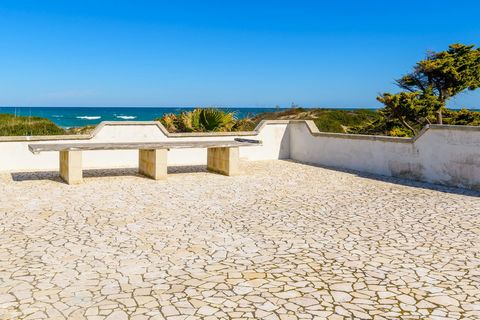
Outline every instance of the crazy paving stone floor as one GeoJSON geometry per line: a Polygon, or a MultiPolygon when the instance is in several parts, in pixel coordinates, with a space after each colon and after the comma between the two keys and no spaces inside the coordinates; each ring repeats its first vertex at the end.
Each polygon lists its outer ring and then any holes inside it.
{"type": "Polygon", "coordinates": [[[60,183],[53,172],[41,173],[3,174],[0,179],[0,319],[241,319],[480,319],[480,194],[463,190],[337,171],[285,161],[246,162],[244,176],[230,177],[207,173],[203,167],[173,170],[167,181],[154,181],[135,175],[134,171],[87,171],[84,185],[70,186],[60,183]]]}

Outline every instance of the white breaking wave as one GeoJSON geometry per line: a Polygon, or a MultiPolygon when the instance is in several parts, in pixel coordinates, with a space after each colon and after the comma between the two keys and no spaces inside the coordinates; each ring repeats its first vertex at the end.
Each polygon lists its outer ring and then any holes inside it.
{"type": "Polygon", "coordinates": [[[135,116],[116,116],[116,118],[118,118],[126,120],[138,118],[135,116]]]}
{"type": "Polygon", "coordinates": [[[100,116],[78,116],[75,118],[79,119],[90,120],[94,120],[99,119],[102,117],[100,116]]]}

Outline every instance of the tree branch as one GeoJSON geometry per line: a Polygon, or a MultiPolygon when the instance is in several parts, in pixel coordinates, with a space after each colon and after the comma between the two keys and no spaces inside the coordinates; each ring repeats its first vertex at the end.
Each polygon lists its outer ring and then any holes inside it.
{"type": "Polygon", "coordinates": [[[400,120],[402,124],[403,125],[408,129],[412,131],[415,136],[417,133],[415,129],[407,123],[405,119],[403,118],[405,117],[400,117],[400,120]]]}

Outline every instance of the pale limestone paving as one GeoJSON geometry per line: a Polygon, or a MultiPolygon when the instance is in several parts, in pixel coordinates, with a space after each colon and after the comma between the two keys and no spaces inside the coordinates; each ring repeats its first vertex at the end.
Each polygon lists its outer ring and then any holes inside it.
{"type": "Polygon", "coordinates": [[[132,170],[85,171],[84,184],[72,186],[61,183],[56,172],[15,174],[2,174],[0,181],[0,319],[361,319],[480,319],[480,194],[472,192],[336,171],[286,161],[242,162],[243,175],[230,177],[209,173],[203,168],[169,169],[168,179],[160,181],[146,179],[132,170]]]}

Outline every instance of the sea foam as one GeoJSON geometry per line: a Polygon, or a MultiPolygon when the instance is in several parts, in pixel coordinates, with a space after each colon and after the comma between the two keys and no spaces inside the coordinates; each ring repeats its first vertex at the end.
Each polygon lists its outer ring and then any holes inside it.
{"type": "Polygon", "coordinates": [[[78,116],[75,118],[79,119],[88,120],[96,120],[101,118],[101,116],[78,116]]]}
{"type": "Polygon", "coordinates": [[[126,120],[136,119],[138,117],[134,116],[125,116],[119,115],[121,116],[116,116],[116,118],[118,118],[126,120]]]}

